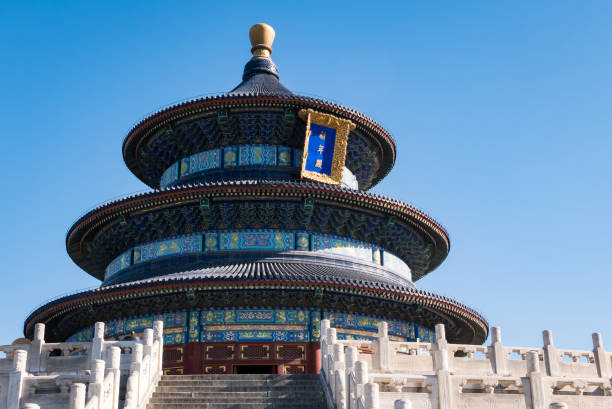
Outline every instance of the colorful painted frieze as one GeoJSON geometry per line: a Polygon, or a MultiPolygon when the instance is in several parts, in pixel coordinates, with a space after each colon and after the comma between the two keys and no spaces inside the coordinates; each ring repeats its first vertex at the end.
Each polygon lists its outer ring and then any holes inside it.
{"type": "Polygon", "coordinates": [[[154,319],[154,317],[142,317],[140,318],[129,319],[125,320],[124,328],[123,332],[127,333],[132,331],[137,332],[142,331],[148,328],[152,328],[154,319]]]}
{"type": "Polygon", "coordinates": [[[208,233],[208,231],[205,235],[205,251],[215,251],[219,250],[219,234],[214,232],[208,233]]]}
{"type": "Polygon", "coordinates": [[[187,333],[180,331],[182,332],[172,332],[168,333],[164,330],[164,337],[163,335],[165,345],[180,344],[186,343],[187,337],[187,333]]]}
{"type": "Polygon", "coordinates": [[[273,145],[241,145],[239,148],[239,166],[258,165],[276,166],[277,162],[277,147],[273,145]]]}
{"type": "Polygon", "coordinates": [[[273,342],[309,342],[308,330],[300,331],[270,330],[239,330],[211,331],[205,330],[202,335],[202,342],[225,342],[248,341],[273,342]]]}
{"type": "Polygon", "coordinates": [[[307,233],[301,232],[297,232],[299,233],[295,233],[295,236],[296,250],[305,251],[309,251],[310,247],[310,238],[309,240],[310,235],[307,233]]]}
{"type": "Polygon", "coordinates": [[[310,340],[313,341],[320,341],[321,331],[321,325],[320,327],[321,319],[321,315],[320,311],[310,311],[310,340]]]}
{"type": "Polygon", "coordinates": [[[130,266],[132,262],[132,251],[128,250],[120,255],[110,262],[105,271],[105,280],[111,277],[120,271],[130,266]]]}
{"type": "Polygon", "coordinates": [[[160,316],[156,317],[156,319],[163,319],[164,323],[164,328],[183,327],[187,326],[187,318],[188,312],[177,312],[175,313],[167,313],[160,316]]]}
{"type": "Polygon", "coordinates": [[[238,232],[220,233],[220,250],[293,250],[294,246],[294,237],[292,233],[276,231],[246,231],[242,232],[238,232]]]}
{"type": "Polygon", "coordinates": [[[291,147],[278,146],[277,149],[277,162],[279,166],[288,167],[292,166],[293,162],[293,151],[291,147]]]}
{"type": "Polygon", "coordinates": [[[434,342],[434,331],[431,330],[427,328],[418,325],[417,329],[416,338],[423,342],[427,342],[431,343],[434,342]]]}
{"type": "Polygon", "coordinates": [[[134,248],[133,257],[134,263],[138,263],[156,259],[163,257],[168,256],[200,252],[202,248],[202,238],[201,234],[191,234],[169,239],[145,244],[134,248]]]}
{"type": "Polygon", "coordinates": [[[366,243],[354,240],[340,238],[336,236],[324,234],[311,234],[311,249],[316,252],[343,256],[355,258],[365,261],[373,262],[372,247],[366,243]]]}
{"type": "Polygon", "coordinates": [[[202,310],[201,317],[203,326],[237,324],[295,324],[308,325],[309,321],[309,310],[273,309],[251,309],[218,309],[202,310]]]}
{"type": "Polygon", "coordinates": [[[223,167],[225,168],[230,167],[234,167],[238,165],[238,148],[234,146],[232,147],[227,147],[223,149],[223,167]]]}
{"type": "MultiPolygon", "coordinates": [[[[369,331],[367,332],[376,333],[378,329],[378,323],[383,320],[383,319],[375,317],[349,313],[329,312],[324,312],[323,314],[325,318],[330,320],[332,327],[369,331]]],[[[397,335],[403,337],[414,340],[416,339],[415,324],[405,321],[384,319],[388,323],[388,330],[389,334],[397,335]]]]}
{"type": "Polygon", "coordinates": [[[162,175],[160,181],[160,188],[164,188],[173,183],[179,179],[179,162],[176,162],[167,169],[162,175]]]}
{"type": "Polygon", "coordinates": [[[192,174],[221,167],[221,149],[210,150],[202,152],[192,155],[181,160],[180,175],[181,178],[192,174]]]}

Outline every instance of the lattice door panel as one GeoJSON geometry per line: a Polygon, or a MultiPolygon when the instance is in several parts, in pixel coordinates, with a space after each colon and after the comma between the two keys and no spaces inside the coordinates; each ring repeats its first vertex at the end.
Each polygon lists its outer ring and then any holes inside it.
{"type": "Polygon", "coordinates": [[[183,347],[164,347],[163,356],[163,366],[167,366],[170,367],[175,365],[173,364],[183,363],[183,355],[184,351],[183,347]]]}
{"type": "Polygon", "coordinates": [[[206,361],[231,360],[235,359],[234,351],[236,346],[225,344],[217,344],[215,345],[205,345],[205,351],[204,356],[206,361]]]}
{"type": "Polygon", "coordinates": [[[306,356],[305,347],[302,345],[276,345],[276,359],[286,361],[294,361],[296,360],[301,361],[306,360],[306,356]]]}
{"type": "Polygon", "coordinates": [[[268,360],[272,359],[270,352],[270,345],[250,344],[244,344],[240,346],[240,360],[268,360]]]}

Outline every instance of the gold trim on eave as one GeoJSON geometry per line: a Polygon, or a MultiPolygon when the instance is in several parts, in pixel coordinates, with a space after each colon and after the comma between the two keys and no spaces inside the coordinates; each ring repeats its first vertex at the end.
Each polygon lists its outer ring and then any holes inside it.
{"type": "Polygon", "coordinates": [[[355,129],[356,125],[352,121],[309,109],[301,109],[298,113],[299,117],[306,122],[306,130],[302,161],[301,178],[309,179],[319,182],[336,185],[340,185],[342,180],[342,174],[345,163],[348,138],[350,131],[355,129]],[[308,152],[309,140],[311,132],[310,127],[311,123],[315,123],[322,126],[335,129],[336,131],[336,137],[334,145],[334,150],[331,169],[331,176],[315,172],[309,171],[305,169],[308,152]]]}

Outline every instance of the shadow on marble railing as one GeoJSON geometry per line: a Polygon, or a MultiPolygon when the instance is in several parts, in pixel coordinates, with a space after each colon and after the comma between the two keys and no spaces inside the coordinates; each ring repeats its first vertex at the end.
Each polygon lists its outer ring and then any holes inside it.
{"type": "Polygon", "coordinates": [[[321,377],[326,389],[328,403],[338,409],[421,408],[436,408],[440,409],[508,407],[520,409],[542,409],[572,407],[595,409],[612,408],[612,354],[604,350],[600,333],[593,334],[593,351],[557,349],[554,345],[551,331],[543,331],[543,348],[508,347],[502,344],[500,328],[493,327],[491,333],[493,342],[488,346],[447,343],[444,326],[440,324],[435,326],[435,343],[389,341],[386,322],[380,322],[376,340],[337,340],[336,328],[330,328],[330,320],[321,320],[321,377]]]}
{"type": "Polygon", "coordinates": [[[144,409],[162,373],[163,335],[163,322],[156,321],[152,329],[146,329],[142,340],[132,341],[104,341],[104,323],[95,323],[94,337],[91,342],[48,343],[44,341],[45,328],[43,324],[36,324],[34,338],[31,343],[7,346],[0,346],[0,352],[4,353],[4,358],[0,358],[0,391],[7,391],[0,394],[0,409],[42,408],[99,409],[118,409],[121,402],[126,409],[144,409]]]}

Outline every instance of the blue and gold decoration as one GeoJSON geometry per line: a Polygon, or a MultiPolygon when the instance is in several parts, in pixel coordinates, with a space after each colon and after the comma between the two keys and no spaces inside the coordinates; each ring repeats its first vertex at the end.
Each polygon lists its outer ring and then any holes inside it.
{"type": "Polygon", "coordinates": [[[239,166],[258,165],[262,165],[277,166],[277,150],[276,146],[270,145],[243,145],[239,147],[239,166]]]}
{"type": "Polygon", "coordinates": [[[340,185],[342,180],[342,172],[345,162],[348,137],[351,130],[355,129],[355,125],[349,120],[343,119],[327,114],[308,109],[299,111],[300,118],[306,121],[306,131],[302,164],[301,177],[329,184],[340,185]]]}
{"type": "Polygon", "coordinates": [[[301,168],[303,150],[279,145],[253,144],[246,144],[221,148],[200,152],[183,158],[164,171],[160,180],[160,188],[164,188],[175,183],[181,179],[211,170],[233,167],[248,166],[272,166],[301,168]]]}
{"type": "Polygon", "coordinates": [[[171,239],[163,240],[135,247],[133,251],[133,260],[135,264],[163,257],[198,252],[202,250],[202,234],[190,234],[171,239]]]}
{"type": "Polygon", "coordinates": [[[105,280],[111,277],[118,272],[128,267],[132,264],[132,250],[128,250],[113,260],[107,267],[105,271],[105,280]]]}
{"type": "Polygon", "coordinates": [[[221,148],[212,150],[201,152],[182,159],[181,162],[180,176],[181,178],[189,175],[211,169],[221,168],[221,148]]]}
{"type": "MultiPolygon", "coordinates": [[[[407,321],[385,319],[377,317],[357,314],[318,310],[256,307],[232,307],[228,308],[203,308],[107,321],[105,327],[105,337],[119,339],[133,333],[140,334],[145,328],[150,328],[155,320],[164,320],[164,343],[168,345],[192,342],[226,342],[249,341],[276,342],[320,342],[320,323],[323,318],[330,319],[332,326],[338,328],[338,339],[372,340],[376,337],[378,323],[383,320],[388,321],[390,338],[399,341],[413,341],[419,338],[425,341],[431,341],[433,334],[431,330],[407,321]]],[[[93,327],[89,327],[71,336],[69,342],[89,342],[93,336],[93,327]]]]}
{"type": "Polygon", "coordinates": [[[172,165],[162,174],[160,182],[160,188],[163,188],[173,183],[178,180],[179,176],[179,163],[177,162],[172,165]]]}
{"type": "Polygon", "coordinates": [[[279,251],[284,250],[293,250],[294,246],[294,238],[292,233],[277,231],[248,231],[244,232],[220,233],[220,250],[275,250],[279,251]]]}
{"type": "Polygon", "coordinates": [[[371,262],[373,261],[373,246],[363,242],[355,240],[342,238],[333,235],[323,234],[311,234],[311,247],[312,251],[323,253],[345,256],[371,262]]]}
{"type": "Polygon", "coordinates": [[[230,167],[234,167],[238,165],[238,148],[234,146],[232,147],[228,147],[224,148],[223,153],[223,167],[225,168],[230,167]]]}
{"type": "Polygon", "coordinates": [[[388,268],[397,274],[411,280],[411,271],[407,264],[398,257],[370,243],[329,234],[313,233],[306,231],[290,231],[270,229],[249,229],[245,230],[232,230],[208,231],[201,233],[193,233],[137,246],[123,253],[109,263],[106,269],[105,280],[112,278],[118,273],[133,265],[169,256],[201,252],[236,251],[289,251],[293,250],[319,252],[318,253],[347,257],[384,266],[388,268]]]}

